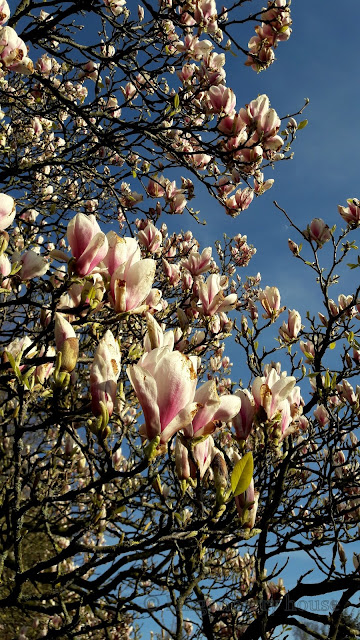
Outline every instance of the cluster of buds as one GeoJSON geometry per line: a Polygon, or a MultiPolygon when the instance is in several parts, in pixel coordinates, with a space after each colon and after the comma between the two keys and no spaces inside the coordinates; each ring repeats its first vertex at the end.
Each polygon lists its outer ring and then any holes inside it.
{"type": "Polygon", "coordinates": [[[249,54],[245,64],[258,72],[267,68],[273,63],[275,56],[273,49],[277,47],[278,42],[288,40],[291,34],[291,22],[289,3],[285,0],[268,0],[268,8],[261,13],[262,22],[260,26],[255,27],[256,35],[251,38],[248,44],[249,50],[249,54]]]}
{"type": "Polygon", "coordinates": [[[233,238],[235,245],[231,247],[231,252],[232,260],[237,266],[242,267],[248,266],[251,259],[256,252],[256,248],[253,247],[253,245],[248,245],[246,235],[242,236],[239,234],[233,238]]]}

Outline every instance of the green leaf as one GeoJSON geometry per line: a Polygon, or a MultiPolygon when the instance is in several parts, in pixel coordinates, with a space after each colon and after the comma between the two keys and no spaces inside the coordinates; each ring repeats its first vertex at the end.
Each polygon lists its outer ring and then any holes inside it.
{"type": "Polygon", "coordinates": [[[5,351],[5,353],[12,368],[19,382],[22,382],[22,378],[20,370],[18,364],[16,363],[14,358],[10,352],[5,351]]]}
{"type": "Polygon", "coordinates": [[[179,95],[177,94],[175,94],[174,99],[174,106],[176,110],[177,108],[178,110],[180,101],[179,99],[179,95]]]}
{"type": "Polygon", "coordinates": [[[253,475],[253,457],[251,452],[248,452],[238,461],[233,470],[231,476],[231,486],[234,497],[244,493],[249,486],[253,475]]]}
{"type": "Polygon", "coordinates": [[[330,343],[329,347],[332,351],[335,347],[336,345],[336,342],[332,342],[333,343],[330,343]]]}
{"type": "Polygon", "coordinates": [[[302,121],[301,121],[298,126],[298,130],[300,130],[306,127],[308,123],[308,120],[306,119],[302,121]]]}

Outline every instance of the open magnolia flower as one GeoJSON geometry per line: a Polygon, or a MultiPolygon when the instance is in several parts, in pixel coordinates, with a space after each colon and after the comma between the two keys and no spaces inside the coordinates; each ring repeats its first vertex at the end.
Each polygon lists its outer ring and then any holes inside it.
{"type": "Polygon", "coordinates": [[[151,442],[156,436],[161,436],[161,443],[165,443],[179,430],[190,424],[199,408],[194,398],[197,381],[196,368],[197,358],[190,358],[178,351],[172,351],[167,347],[156,348],[142,356],[137,364],[128,367],[127,374],[134,389],[143,411],[145,422],[140,429],[140,434],[151,442]]]}
{"type": "Polygon", "coordinates": [[[213,433],[221,422],[227,422],[233,418],[240,410],[241,404],[241,400],[238,396],[226,394],[219,396],[217,392],[215,380],[210,380],[198,388],[195,394],[195,401],[198,405],[198,410],[190,425],[184,429],[184,435],[188,438],[204,436],[213,433]]]}
{"type": "Polygon", "coordinates": [[[204,315],[211,316],[220,311],[229,311],[235,308],[237,301],[237,296],[235,293],[225,296],[223,290],[227,286],[227,282],[223,285],[220,274],[212,274],[207,278],[206,282],[199,281],[198,286],[198,290],[199,300],[201,304],[200,309],[204,315]]]}

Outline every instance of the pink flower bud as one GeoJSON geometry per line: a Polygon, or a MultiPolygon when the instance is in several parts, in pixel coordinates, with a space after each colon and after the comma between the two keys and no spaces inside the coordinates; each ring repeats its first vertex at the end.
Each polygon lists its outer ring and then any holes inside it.
{"type": "Polygon", "coordinates": [[[310,224],[304,232],[305,237],[311,241],[315,241],[320,249],[326,242],[330,240],[331,236],[330,230],[327,224],[323,220],[319,218],[314,218],[310,224]]]}
{"type": "Polygon", "coordinates": [[[246,440],[250,434],[252,429],[255,412],[255,407],[253,399],[248,390],[239,389],[234,393],[241,399],[241,407],[239,413],[233,418],[232,423],[236,433],[236,437],[242,440],[246,440]]]}
{"type": "Polygon", "coordinates": [[[286,324],[284,321],[282,326],[279,330],[280,335],[285,342],[289,342],[297,337],[301,329],[301,317],[299,313],[295,310],[288,310],[288,321],[286,324]]]}
{"type": "Polygon", "coordinates": [[[76,260],[75,265],[75,272],[80,276],[84,276],[89,275],[100,262],[106,257],[108,250],[108,241],[106,235],[101,230],[94,215],[87,216],[79,212],[68,224],[67,233],[67,237],[71,248],[72,254],[76,260]]]}
{"type": "Polygon", "coordinates": [[[314,415],[321,427],[325,427],[329,422],[329,414],[324,405],[318,405],[316,410],[314,410],[314,415]]]}
{"type": "Polygon", "coordinates": [[[79,348],[78,340],[74,330],[70,323],[59,313],[55,313],[55,340],[57,351],[62,353],[61,368],[62,371],[72,372],[76,364],[78,356],[79,348]]]}

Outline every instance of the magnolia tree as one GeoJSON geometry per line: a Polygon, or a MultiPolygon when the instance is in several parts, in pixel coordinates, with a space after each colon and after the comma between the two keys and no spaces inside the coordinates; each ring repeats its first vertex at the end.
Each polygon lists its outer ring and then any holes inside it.
{"type": "Polygon", "coordinates": [[[360,203],[354,198],[339,208],[340,233],[317,217],[301,229],[292,224],[289,259],[299,261],[318,284],[321,312],[301,318],[297,310],[284,310],[278,289],[245,272],[255,251],[241,234],[218,242],[214,253],[189,231],[173,233],[170,215],[199,218],[191,203],[200,184],[217,201],[218,215],[235,217],[273,185],[265,172],[290,156],[295,133],[307,123],[294,113],[281,120],[265,95],[247,97],[248,103],[238,104],[225,72],[227,51],[235,50],[248,68],[243,73],[261,72],[274,62],[274,50],[291,36],[291,14],[286,0],[269,0],[268,6],[237,0],[226,10],[211,0],[166,1],[127,5],[124,0],[23,1],[13,10],[2,0],[0,38],[0,120],[1,344],[0,389],[1,399],[0,636],[5,639],[61,638],[136,639],[143,632],[167,638],[276,638],[284,628],[326,625],[335,640],[345,610],[360,585],[358,556],[349,557],[349,543],[359,541],[360,491],[357,438],[360,390],[354,383],[360,361],[358,289],[330,298],[339,264],[358,265],[352,233],[360,224],[360,203]],[[287,585],[285,568],[300,551],[315,570],[287,585]],[[243,384],[233,375],[225,344],[230,335],[238,344],[237,360],[244,362],[243,384]],[[317,613],[303,606],[305,596],[322,600],[327,594],[329,606],[317,613]],[[249,42],[241,42],[240,25],[254,29],[249,42]],[[270,335],[278,340],[269,348],[270,335]]]}

